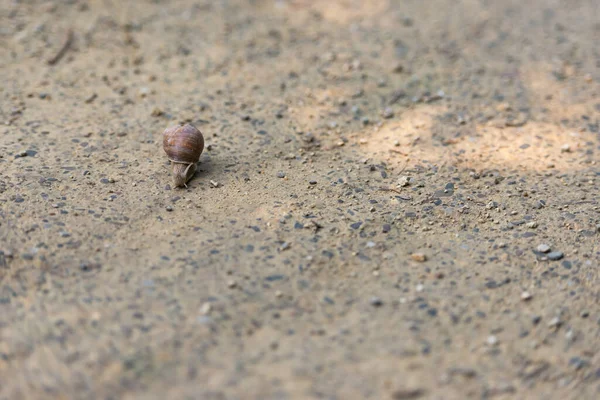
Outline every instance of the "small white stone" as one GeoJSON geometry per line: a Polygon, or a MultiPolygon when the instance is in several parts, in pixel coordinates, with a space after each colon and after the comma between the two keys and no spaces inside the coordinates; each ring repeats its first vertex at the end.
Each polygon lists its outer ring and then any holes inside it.
{"type": "Polygon", "coordinates": [[[405,187],[409,185],[410,183],[410,177],[406,176],[403,176],[399,178],[397,184],[398,187],[405,187]]]}
{"type": "Polygon", "coordinates": [[[573,339],[574,335],[574,333],[572,329],[570,329],[565,333],[565,337],[568,341],[569,340],[573,339]]]}
{"type": "Polygon", "coordinates": [[[499,341],[497,337],[493,335],[488,336],[488,337],[486,341],[489,346],[493,346],[497,345],[499,341]]]}
{"type": "Polygon", "coordinates": [[[532,297],[532,295],[527,291],[523,291],[521,295],[521,299],[524,301],[527,301],[531,299],[532,297]]]}
{"type": "Polygon", "coordinates": [[[537,251],[543,253],[548,253],[551,249],[551,247],[549,245],[545,244],[541,244],[537,246],[537,251]]]}
{"type": "Polygon", "coordinates": [[[209,303],[204,303],[201,307],[200,309],[200,313],[203,315],[207,315],[211,312],[212,308],[211,304],[209,303]]]}
{"type": "Polygon", "coordinates": [[[548,326],[551,328],[554,328],[559,327],[562,323],[562,322],[559,317],[555,317],[549,322],[548,326]]]}

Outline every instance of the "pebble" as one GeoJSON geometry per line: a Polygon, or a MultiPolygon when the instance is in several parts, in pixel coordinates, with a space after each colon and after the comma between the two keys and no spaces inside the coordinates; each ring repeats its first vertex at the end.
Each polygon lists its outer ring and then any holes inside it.
{"type": "Polygon", "coordinates": [[[521,295],[521,299],[524,301],[527,301],[531,299],[532,297],[532,295],[527,291],[523,291],[521,295]]]}
{"type": "Polygon", "coordinates": [[[533,208],[536,209],[540,209],[544,207],[545,205],[545,201],[541,200],[538,201],[537,201],[533,204],[533,208]]]}
{"type": "Polygon", "coordinates": [[[315,180],[311,180],[310,179],[309,184],[314,185],[318,184],[317,183],[317,181],[315,180]]]}
{"type": "Polygon", "coordinates": [[[493,335],[491,335],[486,339],[486,343],[490,346],[494,346],[498,344],[499,342],[499,341],[497,337],[493,335]]]}
{"type": "Polygon", "coordinates": [[[230,280],[227,282],[227,286],[230,288],[234,288],[238,285],[237,284],[234,280],[230,280]]]}
{"type": "Polygon", "coordinates": [[[530,229],[534,229],[538,227],[538,223],[535,221],[533,221],[528,223],[527,222],[526,227],[530,229]]]}
{"type": "Polygon", "coordinates": [[[362,224],[362,222],[357,222],[350,225],[351,228],[356,230],[356,229],[360,228],[360,227],[362,224]]]}
{"type": "Polygon", "coordinates": [[[213,321],[211,317],[207,316],[200,316],[196,318],[197,323],[204,325],[208,325],[213,323],[213,321]]]}
{"type": "Polygon", "coordinates": [[[382,113],[383,118],[388,119],[393,117],[394,115],[394,111],[389,107],[388,107],[384,109],[382,113]]]}
{"type": "Polygon", "coordinates": [[[409,389],[398,389],[392,392],[392,400],[409,400],[421,398],[425,395],[425,390],[418,388],[413,388],[409,389]]]}
{"type": "Polygon", "coordinates": [[[486,209],[490,210],[498,207],[499,204],[498,203],[494,201],[491,201],[486,204],[486,209]]]}
{"type": "Polygon", "coordinates": [[[155,117],[159,117],[163,115],[164,115],[164,111],[157,107],[155,107],[151,113],[151,116],[155,117]]]}
{"type": "Polygon", "coordinates": [[[170,212],[174,210],[174,209],[171,205],[167,205],[169,206],[166,206],[166,211],[170,212]]]}
{"type": "Polygon", "coordinates": [[[552,328],[556,328],[560,327],[561,324],[562,326],[562,322],[559,317],[554,317],[548,324],[549,327],[552,328]]]}
{"type": "Polygon", "coordinates": [[[541,244],[537,246],[537,251],[543,253],[547,253],[551,250],[551,246],[550,246],[546,244],[541,244]]]}
{"type": "Polygon", "coordinates": [[[360,89],[358,90],[352,94],[353,99],[354,98],[358,98],[363,96],[364,92],[362,89],[360,89]]]}
{"type": "Polygon", "coordinates": [[[419,262],[425,262],[427,259],[426,255],[422,253],[412,253],[411,256],[412,260],[419,262]]]}
{"type": "Polygon", "coordinates": [[[406,176],[403,176],[399,178],[397,184],[398,187],[405,187],[409,185],[410,183],[410,177],[406,176]]]}
{"type": "Polygon", "coordinates": [[[200,313],[203,315],[207,315],[211,312],[212,308],[211,304],[209,303],[204,303],[201,307],[200,309],[200,313]]]}
{"type": "Polygon", "coordinates": [[[589,362],[586,360],[579,357],[574,357],[570,359],[569,364],[569,365],[573,366],[575,370],[579,370],[588,366],[589,366],[589,362]]]}
{"type": "Polygon", "coordinates": [[[564,255],[562,252],[558,251],[549,252],[547,256],[549,260],[556,261],[561,259],[565,256],[564,255]]]}
{"type": "Polygon", "coordinates": [[[378,297],[372,297],[369,302],[370,302],[371,305],[375,307],[379,307],[383,305],[383,301],[378,297]]]}
{"type": "Polygon", "coordinates": [[[402,73],[404,71],[404,67],[403,64],[399,63],[395,65],[394,65],[392,69],[392,72],[397,73],[402,73]]]}
{"type": "Polygon", "coordinates": [[[285,178],[286,174],[284,172],[280,171],[278,172],[277,173],[277,177],[280,178],[285,178]]]}

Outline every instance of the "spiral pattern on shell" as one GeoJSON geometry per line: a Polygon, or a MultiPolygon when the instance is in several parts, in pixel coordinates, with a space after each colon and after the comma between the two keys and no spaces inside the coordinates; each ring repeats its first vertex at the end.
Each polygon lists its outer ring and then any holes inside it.
{"type": "Polygon", "coordinates": [[[204,147],[204,139],[202,133],[196,128],[189,124],[168,128],[163,132],[163,148],[169,158],[172,162],[189,164],[198,162],[204,147]]]}

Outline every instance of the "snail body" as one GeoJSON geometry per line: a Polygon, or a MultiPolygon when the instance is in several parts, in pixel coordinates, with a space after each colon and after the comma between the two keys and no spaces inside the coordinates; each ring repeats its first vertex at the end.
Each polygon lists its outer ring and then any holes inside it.
{"type": "Polygon", "coordinates": [[[202,133],[196,128],[189,124],[167,128],[163,134],[163,148],[170,162],[171,160],[173,181],[176,187],[186,186],[187,182],[193,177],[197,167],[196,163],[198,162],[204,147],[204,139],[202,133]]]}

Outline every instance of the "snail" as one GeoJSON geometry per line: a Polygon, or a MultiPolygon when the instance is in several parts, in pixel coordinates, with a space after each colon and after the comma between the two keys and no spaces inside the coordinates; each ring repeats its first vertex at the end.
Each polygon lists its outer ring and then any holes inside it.
{"type": "Polygon", "coordinates": [[[197,167],[196,163],[198,162],[204,147],[204,139],[202,133],[196,128],[189,124],[167,128],[163,134],[163,148],[172,164],[172,168],[173,182],[176,187],[187,186],[187,182],[193,177],[197,167]]]}

